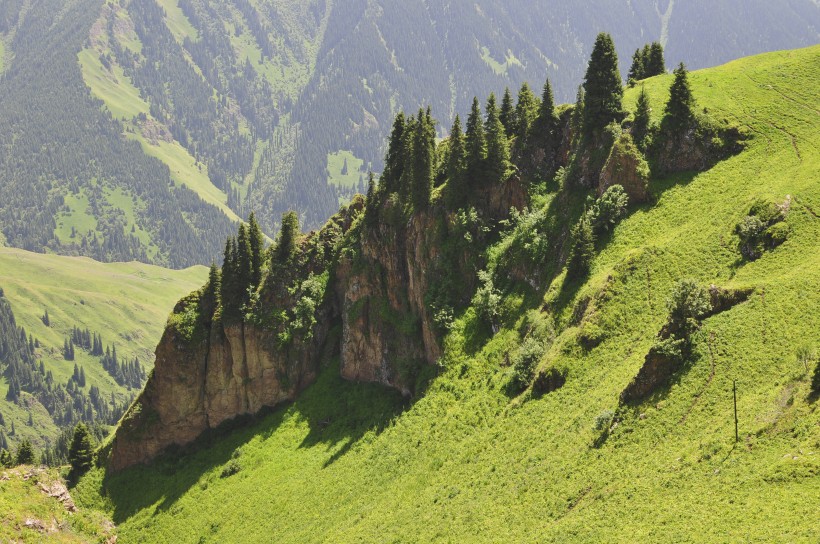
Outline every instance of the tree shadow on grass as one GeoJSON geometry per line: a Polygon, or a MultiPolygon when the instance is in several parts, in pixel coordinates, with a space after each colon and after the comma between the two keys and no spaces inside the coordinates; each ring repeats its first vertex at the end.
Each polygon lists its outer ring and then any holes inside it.
{"type": "Polygon", "coordinates": [[[107,473],[103,479],[102,493],[114,506],[113,522],[119,524],[155,504],[154,514],[167,511],[184,495],[197,484],[205,490],[214,476],[202,477],[225,464],[223,471],[214,473],[216,478],[232,477],[233,473],[242,471],[242,448],[255,439],[270,440],[282,424],[293,418],[307,422],[309,430],[298,448],[325,447],[327,458],[322,466],[327,467],[342,458],[366,433],[380,434],[392,420],[409,406],[409,401],[396,391],[380,385],[347,382],[340,377],[338,361],[335,360],[320,371],[316,382],[305,390],[296,401],[265,410],[255,416],[241,416],[206,432],[191,444],[166,452],[149,465],[137,466],[115,474],[107,473]],[[239,466],[237,470],[231,473],[231,465],[239,466]]]}

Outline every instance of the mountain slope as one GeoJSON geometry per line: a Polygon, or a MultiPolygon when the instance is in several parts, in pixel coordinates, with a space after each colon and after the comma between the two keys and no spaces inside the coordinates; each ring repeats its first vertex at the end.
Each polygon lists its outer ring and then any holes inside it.
{"type": "Polygon", "coordinates": [[[0,86],[0,182],[3,199],[2,230],[8,246],[86,255],[105,261],[134,259],[178,268],[211,262],[219,253],[214,241],[227,235],[231,222],[255,210],[267,234],[274,234],[283,211],[297,209],[307,227],[318,227],[358,190],[364,192],[367,169],[382,170],[383,142],[396,111],[430,104],[440,117],[439,133],[444,135],[456,113],[466,114],[473,95],[517,87],[527,79],[537,88],[548,75],[560,100],[572,99],[593,39],[600,28],[612,28],[624,72],[633,49],[653,40],[664,41],[670,66],[684,60],[693,69],[752,53],[816,43],[820,12],[812,0],[794,0],[782,6],[759,0],[715,3],[660,0],[638,4],[624,0],[577,3],[483,0],[474,3],[349,1],[239,0],[214,4],[200,0],[77,0],[61,2],[13,0],[0,5],[0,41],[6,49],[0,86]],[[349,159],[352,170],[344,177],[335,163],[340,153],[349,159]]]}
{"type": "MultiPolygon", "coordinates": [[[[52,374],[55,386],[64,386],[71,381],[75,364],[84,370],[86,385],[81,388],[82,398],[87,400],[92,386],[98,388],[107,410],[124,410],[135,394],[136,385],[118,379],[101,365],[101,358],[78,345],[74,349],[74,360],[64,359],[64,343],[75,327],[100,335],[105,348],[117,347],[120,363],[132,362],[136,357],[146,374],[153,364],[153,349],[161,333],[167,313],[177,299],[203,281],[207,274],[203,266],[175,272],[139,263],[99,264],[90,259],[36,254],[16,249],[0,248],[0,287],[18,328],[22,328],[39,342],[33,353],[35,365],[43,363],[45,372],[52,374]],[[48,326],[42,319],[47,311],[49,319],[48,326]]],[[[72,425],[79,419],[90,420],[74,406],[75,415],[67,419],[62,407],[56,412],[56,405],[43,406],[44,399],[53,396],[39,394],[24,385],[25,392],[17,402],[6,398],[11,381],[22,377],[10,374],[9,360],[0,357],[0,409],[4,422],[0,427],[12,449],[24,439],[30,439],[39,451],[49,444],[53,445],[62,427],[72,425]],[[29,425],[29,413],[33,414],[34,425],[29,425]],[[12,423],[17,431],[12,434],[12,423]]],[[[119,416],[108,422],[99,409],[94,409],[94,420],[113,424],[119,416]]],[[[0,339],[4,344],[13,340],[4,335],[0,339]]]]}
{"type": "MultiPolygon", "coordinates": [[[[480,298],[456,317],[445,337],[438,375],[408,403],[391,390],[341,380],[337,359],[325,359],[317,379],[295,401],[239,430],[211,432],[192,451],[167,456],[150,467],[132,468],[116,474],[93,470],[75,490],[81,504],[107,509],[119,525],[121,541],[267,541],[273,533],[279,542],[518,541],[815,541],[820,482],[820,408],[809,392],[810,371],[817,358],[798,359],[800,345],[819,345],[820,195],[817,185],[819,47],[747,58],[689,75],[699,109],[748,133],[745,150],[702,173],[687,172],[650,178],[651,203],[639,205],[602,241],[585,280],[566,280],[553,252],[535,269],[526,257],[551,217],[580,213],[586,191],[574,186],[533,197],[533,209],[487,250],[488,266],[502,294],[497,330],[491,335],[479,318],[480,298]],[[647,356],[668,316],[665,302],[677,280],[684,278],[744,294],[718,314],[706,318],[695,334],[692,355],[667,384],[660,383],[644,400],[624,401],[624,393],[649,360],[647,356]],[[788,240],[751,261],[741,256],[734,230],[757,200],[785,205],[788,240]],[[529,338],[546,344],[535,375],[564,377],[520,395],[509,388],[529,338]],[[731,388],[736,381],[740,441],[735,443],[731,388]]],[[[658,118],[672,77],[660,76],[645,83],[658,118]]],[[[416,330],[382,312],[402,337],[416,330]]],[[[638,90],[628,92],[624,104],[631,109],[638,90]]]]}

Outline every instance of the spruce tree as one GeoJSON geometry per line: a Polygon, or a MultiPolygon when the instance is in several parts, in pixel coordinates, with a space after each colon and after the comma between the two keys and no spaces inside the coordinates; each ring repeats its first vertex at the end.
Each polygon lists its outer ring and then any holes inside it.
{"type": "Polygon", "coordinates": [[[579,85],[576,95],[576,99],[572,113],[571,120],[571,125],[573,133],[573,140],[577,139],[580,135],[583,123],[585,104],[585,93],[583,85],[579,85]]]}
{"type": "Polygon", "coordinates": [[[68,453],[68,459],[71,466],[71,478],[75,479],[91,468],[93,460],[93,446],[91,434],[87,426],[83,423],[78,423],[74,430],[68,453]]]}
{"type": "Polygon", "coordinates": [[[260,227],[256,219],[254,212],[251,212],[249,217],[248,226],[248,233],[250,249],[251,286],[255,288],[260,285],[263,265],[264,247],[264,237],[260,227]]]}
{"type": "Polygon", "coordinates": [[[426,113],[420,108],[414,132],[413,151],[413,179],[411,193],[413,206],[417,211],[426,208],[430,201],[433,184],[433,174],[435,146],[435,127],[429,107],[426,113]]]}
{"type": "Polygon", "coordinates": [[[510,138],[514,136],[515,122],[515,110],[511,94],[508,86],[505,90],[503,97],[499,116],[502,124],[504,126],[507,137],[510,138]]]}
{"type": "Polygon", "coordinates": [[[250,237],[246,226],[244,223],[239,226],[237,238],[237,281],[241,300],[243,305],[247,302],[247,295],[248,289],[252,284],[251,280],[252,276],[251,249],[250,237]]]}
{"type": "Polygon", "coordinates": [[[530,128],[537,116],[539,107],[537,98],[525,81],[519,91],[515,114],[515,122],[514,131],[518,139],[517,145],[519,149],[523,148],[526,142],[530,128]]]}
{"type": "Polygon", "coordinates": [[[222,270],[221,299],[223,302],[223,315],[228,321],[236,319],[238,315],[239,301],[237,297],[238,289],[237,266],[237,255],[235,245],[235,239],[228,236],[224,252],[222,270]]]}
{"type": "Polygon", "coordinates": [[[649,133],[650,119],[650,115],[651,111],[649,99],[644,87],[642,86],[636,102],[636,106],[632,131],[633,139],[640,150],[644,151],[646,146],[646,139],[649,133]]]}
{"type": "Polygon", "coordinates": [[[538,116],[533,126],[533,138],[541,145],[550,148],[557,142],[557,133],[559,129],[559,119],[556,113],[552,89],[548,79],[544,85],[541,102],[538,113],[538,116]]]}
{"type": "Polygon", "coordinates": [[[645,59],[645,77],[651,77],[663,74],[666,72],[663,47],[659,42],[653,42],[650,47],[647,57],[645,59]]]}
{"type": "Polygon", "coordinates": [[[479,184],[483,177],[485,163],[487,156],[487,143],[478,99],[474,97],[470,115],[467,121],[465,137],[466,153],[466,177],[467,185],[472,186],[479,184]]]}
{"type": "Polygon", "coordinates": [[[375,197],[377,192],[375,179],[372,171],[368,171],[368,182],[365,205],[366,204],[364,212],[364,222],[366,226],[371,227],[376,224],[378,216],[378,203],[375,197]]]}
{"type": "Polygon", "coordinates": [[[595,239],[591,224],[587,214],[585,212],[582,216],[579,222],[572,230],[571,236],[573,241],[573,245],[571,251],[568,261],[568,267],[567,274],[569,278],[574,279],[582,278],[589,273],[591,261],[594,256],[595,246],[595,239]]]}
{"type": "Polygon", "coordinates": [[[296,247],[297,237],[299,233],[299,226],[298,217],[295,211],[288,211],[283,214],[281,228],[277,238],[274,252],[275,258],[278,264],[287,264],[296,253],[296,247]]]}
{"type": "Polygon", "coordinates": [[[207,308],[207,316],[209,319],[221,304],[222,279],[220,269],[212,262],[209,271],[208,283],[206,285],[205,297],[207,308]]]}
{"type": "Polygon", "coordinates": [[[492,92],[488,100],[486,115],[487,115],[485,128],[487,144],[487,154],[485,175],[487,180],[492,183],[496,183],[505,180],[510,168],[509,146],[505,131],[499,116],[499,111],[496,105],[495,97],[492,92]]]}
{"type": "Polygon", "coordinates": [[[20,444],[16,453],[15,462],[16,465],[31,465],[35,463],[35,453],[32,445],[28,439],[24,439],[20,444]]]}
{"type": "Polygon", "coordinates": [[[448,208],[452,209],[456,209],[467,200],[466,173],[466,158],[465,141],[461,125],[460,117],[456,115],[451,131],[449,139],[449,154],[446,168],[448,181],[447,183],[445,197],[448,208]]]}
{"type": "Polygon", "coordinates": [[[380,179],[379,190],[389,194],[398,190],[397,184],[402,177],[404,168],[405,160],[404,150],[406,122],[404,112],[399,112],[394,121],[389,141],[384,170],[380,179]]]}
{"type": "Polygon", "coordinates": [[[670,98],[666,105],[663,123],[673,130],[678,130],[688,125],[694,119],[694,110],[695,104],[688,78],[688,73],[683,62],[679,66],[674,72],[675,77],[670,89],[670,98]]]}
{"type": "Polygon", "coordinates": [[[14,463],[13,458],[11,454],[7,449],[3,448],[0,452],[0,466],[7,468],[11,468],[14,463]]]}
{"type": "Polygon", "coordinates": [[[632,59],[632,63],[628,72],[627,79],[628,85],[633,86],[638,81],[644,79],[645,67],[646,60],[641,49],[637,48],[633,54],[632,59]]]}
{"type": "Polygon", "coordinates": [[[597,36],[585,77],[585,101],[583,129],[584,134],[589,135],[601,130],[613,121],[619,120],[622,115],[622,104],[623,90],[620,74],[618,70],[618,59],[614,44],[610,35],[606,33],[601,33],[597,36]]]}

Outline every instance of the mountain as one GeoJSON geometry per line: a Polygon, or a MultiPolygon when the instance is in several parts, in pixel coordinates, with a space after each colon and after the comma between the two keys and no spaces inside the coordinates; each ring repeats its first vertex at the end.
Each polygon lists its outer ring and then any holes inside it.
{"type": "Polygon", "coordinates": [[[0,442],[13,451],[22,440],[30,440],[38,451],[45,451],[57,444],[63,429],[73,427],[78,421],[113,426],[141,389],[153,364],[153,349],[161,335],[167,313],[179,297],[201,283],[207,276],[204,266],[176,271],[135,263],[101,264],[90,259],[37,254],[11,248],[0,248],[0,375],[0,442]],[[75,368],[82,372],[81,379],[74,379],[75,368]],[[69,341],[71,354],[65,353],[69,341]],[[116,364],[111,351],[116,351],[116,364]],[[9,394],[14,387],[17,394],[9,394]]]}
{"type": "Polygon", "coordinates": [[[306,228],[318,227],[356,192],[364,192],[367,169],[382,171],[383,142],[396,111],[430,105],[439,116],[438,135],[445,135],[456,113],[467,113],[472,97],[530,81],[537,90],[548,76],[559,100],[572,100],[594,37],[601,28],[612,28],[624,73],[633,50],[654,39],[663,42],[670,65],[684,60],[693,69],[754,53],[816,43],[820,12],[812,0],[793,0],[783,6],[761,1],[691,2],[684,5],[670,0],[638,4],[624,0],[577,3],[483,0],[468,4],[425,2],[247,0],[213,3],[196,0],[36,0],[7,0],[0,8],[0,224],[6,246],[87,256],[104,261],[136,260],[178,268],[219,259],[218,241],[228,235],[234,222],[255,210],[266,233],[274,234],[283,211],[297,209],[306,228]]]}
{"type": "MultiPolygon", "coordinates": [[[[121,541],[256,541],[307,542],[460,541],[481,542],[814,540],[820,439],[818,328],[820,237],[818,220],[818,46],[745,58],[713,69],[653,77],[624,95],[606,55],[608,39],[599,37],[585,99],[575,106],[543,107],[535,123],[508,142],[498,134],[497,112],[487,113],[487,154],[472,151],[482,119],[468,124],[465,165],[455,139],[436,144],[426,112],[397,124],[408,135],[390,139],[387,172],[366,199],[356,198],[318,231],[299,237],[291,216],[263,266],[253,265],[254,250],[229,251],[222,273],[178,303],[157,349],[155,372],[111,440],[100,451],[100,463],[72,491],[81,507],[102,509],[113,517],[121,541]],[[517,168],[502,170],[505,148],[517,168]],[[642,91],[650,106],[635,108],[642,91]]],[[[229,244],[246,247],[244,228],[229,244]]]]}

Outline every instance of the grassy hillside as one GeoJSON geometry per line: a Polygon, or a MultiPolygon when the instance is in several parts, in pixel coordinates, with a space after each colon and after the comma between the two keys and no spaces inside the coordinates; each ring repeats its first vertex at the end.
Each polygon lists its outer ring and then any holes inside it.
{"type": "MultiPolygon", "coordinates": [[[[120,542],[268,542],[355,542],[511,542],[760,541],[817,542],[820,532],[816,523],[820,501],[820,403],[809,395],[810,373],[797,354],[799,346],[820,346],[820,191],[816,179],[820,166],[820,47],[756,56],[690,75],[698,107],[743,128],[751,135],[746,150],[703,173],[652,179],[654,203],[641,206],[622,222],[595,258],[588,281],[566,290],[562,275],[552,284],[506,291],[504,325],[491,339],[480,333],[473,307],[457,318],[448,337],[440,374],[420,397],[405,405],[392,391],[341,381],[333,361],[299,400],[239,430],[201,442],[198,452],[169,457],[149,468],[134,468],[114,476],[92,471],[74,491],[81,505],[106,510],[119,526],[120,542]],[[694,357],[667,385],[636,406],[619,407],[619,395],[636,374],[666,317],[665,301],[675,281],[688,276],[703,285],[753,289],[749,300],[706,320],[696,336],[694,357]],[[533,322],[558,333],[539,365],[566,369],[566,385],[551,394],[510,398],[504,387],[511,369],[507,360],[533,322]],[[790,205],[786,221],[792,232],[784,244],[750,263],[740,259],[734,228],[758,198],[790,205]],[[732,404],[732,382],[736,382],[740,441],[735,443],[732,404]],[[597,327],[600,345],[583,348],[578,337],[597,327]],[[617,409],[619,418],[606,441],[599,441],[617,409]]],[[[645,82],[658,116],[670,78],[660,77],[645,82]]],[[[504,238],[490,252],[492,268],[503,271],[504,238]]],[[[631,109],[636,91],[628,92],[624,105],[631,109]]]]}
{"type": "MultiPolygon", "coordinates": [[[[153,363],[153,351],[162,333],[168,313],[181,296],[197,288],[207,276],[207,269],[201,266],[177,271],[136,263],[101,264],[87,258],[37,254],[10,248],[0,248],[0,285],[13,310],[17,324],[40,341],[41,347],[36,350],[37,357],[54,376],[55,382],[65,384],[72,375],[75,362],[85,370],[88,388],[95,384],[106,398],[113,394],[121,403],[135,393],[118,384],[102,367],[99,359],[77,347],[75,361],[65,361],[62,352],[64,341],[75,325],[99,333],[106,345],[115,344],[121,359],[132,360],[136,356],[147,370],[153,363]],[[47,310],[51,326],[46,326],[41,319],[47,310]]],[[[60,432],[46,410],[37,403],[31,409],[6,401],[8,380],[0,380],[0,413],[4,415],[6,436],[13,445],[27,437],[40,448],[46,439],[53,439],[60,432]],[[34,426],[27,426],[29,410],[33,412],[34,426]],[[17,432],[13,437],[9,432],[13,421],[17,432]]]]}

